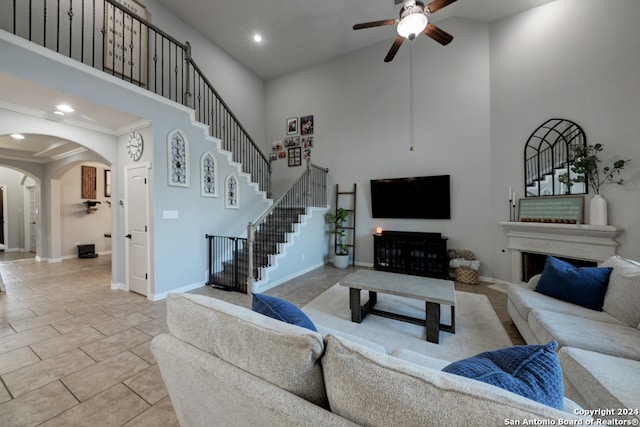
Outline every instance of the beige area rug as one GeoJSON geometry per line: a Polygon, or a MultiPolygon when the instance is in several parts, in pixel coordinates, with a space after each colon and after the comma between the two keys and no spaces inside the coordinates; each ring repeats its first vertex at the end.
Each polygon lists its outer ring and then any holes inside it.
{"type": "MultiPolygon", "coordinates": [[[[444,360],[453,361],[472,356],[478,353],[513,345],[486,296],[456,291],[456,334],[440,331],[439,345],[425,341],[425,327],[369,314],[360,324],[352,322],[349,307],[349,289],[336,284],[302,308],[315,324],[336,330],[381,344],[389,353],[397,349],[404,348],[444,360]]],[[[375,308],[420,318],[425,318],[424,302],[417,300],[386,294],[378,293],[378,302],[375,308]]],[[[441,323],[450,324],[450,306],[441,306],[441,323]]],[[[362,291],[362,299],[363,303],[368,299],[367,291],[362,291]]]]}

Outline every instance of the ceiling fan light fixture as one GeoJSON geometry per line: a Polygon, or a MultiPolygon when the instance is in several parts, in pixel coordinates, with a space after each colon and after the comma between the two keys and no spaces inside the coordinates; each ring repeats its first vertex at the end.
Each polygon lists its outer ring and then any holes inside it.
{"type": "Polygon", "coordinates": [[[419,34],[424,31],[428,23],[427,16],[423,13],[411,13],[401,19],[397,26],[397,33],[401,36],[410,40],[412,40],[419,34]]]}

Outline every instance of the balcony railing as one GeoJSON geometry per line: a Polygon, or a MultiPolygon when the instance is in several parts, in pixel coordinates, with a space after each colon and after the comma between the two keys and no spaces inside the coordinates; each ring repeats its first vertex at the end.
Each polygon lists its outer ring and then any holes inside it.
{"type": "Polygon", "coordinates": [[[207,125],[211,135],[221,140],[224,149],[233,153],[233,160],[241,164],[244,172],[249,173],[260,189],[270,195],[270,163],[266,157],[193,60],[189,43],[182,43],[146,20],[146,9],[132,2],[122,1],[127,7],[114,0],[0,0],[0,28],[35,43],[176,102],[194,109],[197,120],[207,125]]]}

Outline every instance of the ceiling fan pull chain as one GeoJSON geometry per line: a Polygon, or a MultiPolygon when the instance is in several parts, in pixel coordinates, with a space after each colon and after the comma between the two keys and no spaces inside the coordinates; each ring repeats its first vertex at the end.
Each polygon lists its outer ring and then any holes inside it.
{"type": "Polygon", "coordinates": [[[414,108],[413,77],[413,41],[410,41],[410,151],[414,151],[414,108]]]}

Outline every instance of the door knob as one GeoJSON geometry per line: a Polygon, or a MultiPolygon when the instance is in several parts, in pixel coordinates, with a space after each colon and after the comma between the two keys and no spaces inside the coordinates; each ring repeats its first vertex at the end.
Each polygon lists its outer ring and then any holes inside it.
{"type": "Polygon", "coordinates": [[[132,237],[132,235],[131,234],[127,234],[126,236],[125,234],[125,238],[131,239],[132,237]]]}

